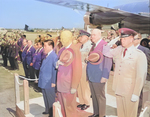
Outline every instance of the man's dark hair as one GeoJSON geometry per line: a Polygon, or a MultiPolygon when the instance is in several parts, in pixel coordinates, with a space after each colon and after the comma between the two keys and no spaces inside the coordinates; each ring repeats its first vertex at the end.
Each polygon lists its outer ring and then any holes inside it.
{"type": "Polygon", "coordinates": [[[54,41],[50,39],[46,40],[43,42],[48,42],[49,47],[51,44],[54,49],[54,41]]]}
{"type": "Polygon", "coordinates": [[[53,36],[49,34],[48,34],[47,35],[51,37],[53,36]]]}
{"type": "Polygon", "coordinates": [[[42,42],[41,42],[36,43],[42,45],[42,42]]]}
{"type": "Polygon", "coordinates": [[[38,42],[41,42],[41,39],[39,39],[38,42]]]}
{"type": "Polygon", "coordinates": [[[24,38],[26,38],[26,35],[23,35],[24,38]]]}
{"type": "Polygon", "coordinates": [[[145,38],[141,40],[140,45],[141,45],[150,49],[150,48],[148,43],[150,42],[150,40],[149,40],[146,38],[145,38]]]}

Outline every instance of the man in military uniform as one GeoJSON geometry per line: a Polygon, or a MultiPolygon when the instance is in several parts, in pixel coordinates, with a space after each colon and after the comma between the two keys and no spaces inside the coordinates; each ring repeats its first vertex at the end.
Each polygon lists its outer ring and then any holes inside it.
{"type": "Polygon", "coordinates": [[[6,40],[7,37],[6,34],[4,34],[2,40],[1,46],[1,50],[3,61],[3,65],[6,66],[7,66],[7,58],[6,53],[7,53],[6,40]]]}
{"type": "Polygon", "coordinates": [[[12,52],[11,54],[13,66],[14,71],[16,69],[19,69],[18,62],[17,63],[18,51],[18,46],[16,40],[17,39],[14,39],[12,45],[12,52]]]}
{"type": "Polygon", "coordinates": [[[103,52],[105,56],[109,57],[113,57],[115,60],[115,69],[113,81],[113,90],[115,91],[117,103],[117,111],[118,117],[137,117],[137,112],[139,101],[139,97],[145,81],[147,74],[147,59],[145,54],[140,50],[135,48],[133,44],[134,36],[138,33],[133,30],[128,28],[120,28],[119,31],[121,39],[121,42],[122,46],[118,46],[118,47],[114,49],[109,49],[111,48],[107,45],[108,46],[104,46],[103,52]]]}
{"type": "Polygon", "coordinates": [[[11,67],[13,70],[13,63],[11,55],[12,51],[12,44],[13,42],[10,38],[8,45],[8,59],[11,67]]]}
{"type": "MultiPolygon", "coordinates": [[[[86,66],[87,64],[85,63],[85,59],[87,56],[89,51],[87,50],[90,50],[90,46],[88,44],[88,48],[84,46],[87,46],[84,44],[88,43],[90,35],[89,33],[83,30],[80,30],[80,32],[78,38],[78,43],[81,43],[81,48],[80,52],[81,51],[82,67],[82,76],[78,87],[77,94],[78,92],[79,103],[80,103],[77,107],[82,109],[80,110],[84,110],[88,108],[90,104],[89,105],[90,101],[91,97],[90,99],[91,94],[89,86],[89,83],[86,76],[86,66]]],[[[91,40],[89,44],[91,45],[91,40]]]]}
{"type": "Polygon", "coordinates": [[[3,45],[2,54],[3,59],[4,63],[3,61],[4,64],[4,67],[8,66],[7,65],[7,59],[8,47],[8,41],[6,41],[8,40],[4,41],[3,45]]]}

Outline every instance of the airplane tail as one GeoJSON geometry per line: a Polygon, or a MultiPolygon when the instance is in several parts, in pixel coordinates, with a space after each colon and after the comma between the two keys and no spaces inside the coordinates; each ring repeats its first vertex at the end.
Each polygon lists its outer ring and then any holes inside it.
{"type": "Polygon", "coordinates": [[[24,30],[28,31],[29,26],[25,24],[25,26],[24,30]]]}

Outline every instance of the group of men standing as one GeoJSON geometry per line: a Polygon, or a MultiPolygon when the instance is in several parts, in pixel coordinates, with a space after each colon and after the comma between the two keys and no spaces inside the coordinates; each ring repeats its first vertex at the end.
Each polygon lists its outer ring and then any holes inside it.
{"type": "Polygon", "coordinates": [[[8,35],[8,38],[6,34],[5,33],[1,41],[1,51],[3,62],[3,66],[6,67],[8,66],[8,60],[10,64],[12,70],[18,70],[19,68],[17,60],[18,56],[18,51],[19,49],[17,44],[17,40],[15,36],[14,35],[12,36],[13,35],[8,35]]]}
{"type": "MultiPolygon", "coordinates": [[[[83,66],[81,49],[88,40],[90,36],[90,34],[84,31],[80,31],[77,41],[77,43],[73,43],[72,37],[72,33],[67,30],[62,31],[60,35],[60,40],[63,46],[58,53],[58,58],[53,49],[54,48],[52,40],[48,40],[44,42],[44,50],[48,50],[46,51],[47,57],[44,59],[40,70],[39,85],[43,90],[42,91],[46,108],[43,114],[48,113],[50,114],[50,117],[52,117],[52,105],[54,102],[55,93],[54,92],[54,87],[57,86],[57,98],[61,105],[61,110],[63,117],[77,117],[82,116],[77,110],[77,108],[81,108],[81,110],[87,109],[90,105],[83,104],[77,105],[76,98],[78,92],[78,97],[80,97],[79,93],[80,82],[83,76],[87,77],[89,83],[93,105],[94,114],[88,117],[105,117],[106,105],[105,89],[105,85],[109,76],[112,64],[112,57],[115,62],[115,70],[113,82],[113,89],[115,92],[117,100],[117,109],[118,117],[136,117],[139,102],[139,98],[147,75],[147,58],[149,61],[148,54],[147,56],[133,45],[136,38],[137,32],[127,28],[123,28],[119,30],[121,41],[121,45],[114,49],[110,48],[110,44],[107,44],[104,40],[101,39],[101,30],[97,29],[92,30],[91,37],[92,46],[85,60],[87,64],[86,67],[86,72],[82,69],[86,66],[83,66]],[[82,75],[86,73],[88,75],[82,75]],[[57,68],[58,70],[54,69],[57,68]]],[[[86,92],[87,90],[81,91],[86,92]]],[[[81,85],[85,85],[84,83],[81,85]]],[[[116,43],[111,43],[112,44],[116,43]]]]}
{"type": "Polygon", "coordinates": [[[73,37],[72,33],[68,30],[63,30],[60,35],[60,40],[63,46],[59,51],[57,56],[54,47],[54,41],[50,39],[45,40],[43,43],[39,41],[33,48],[32,41],[22,38],[17,41],[23,44],[18,46],[22,46],[20,53],[26,77],[35,79],[35,73],[39,79],[38,85],[42,90],[43,97],[45,105],[45,112],[42,114],[49,114],[49,117],[53,117],[53,104],[56,99],[56,95],[55,88],[57,88],[57,99],[60,103],[63,117],[84,117],[84,115],[80,114],[77,108],[80,108],[82,111],[90,107],[89,103],[90,97],[92,97],[93,107],[93,114],[88,117],[106,117],[106,104],[105,89],[105,85],[108,80],[113,61],[115,62],[115,66],[113,82],[113,90],[115,91],[117,103],[117,113],[118,117],[137,117],[138,113],[138,117],[141,110],[140,107],[138,111],[139,100],[142,96],[142,92],[143,86],[147,76],[147,65],[150,60],[150,51],[147,49],[139,45],[141,39],[140,34],[131,29],[126,28],[122,28],[118,30],[118,32],[120,37],[121,45],[117,47],[113,48],[113,46],[117,42],[113,40],[108,44],[103,40],[101,34],[101,30],[97,29],[93,29],[90,35],[88,32],[81,30],[75,44],[73,41],[73,37]],[[82,52],[82,50],[85,46],[88,48],[86,53],[82,52]],[[76,98],[78,94],[79,100],[80,105],[77,105],[76,98]],[[87,43],[92,43],[92,46],[86,46],[86,42],[87,43]]]}
{"type": "Polygon", "coordinates": [[[25,74],[25,77],[28,78],[32,79],[39,78],[39,72],[42,62],[43,58],[44,60],[45,55],[43,49],[42,42],[39,42],[37,43],[33,46],[32,42],[33,43],[31,40],[27,40],[26,38],[22,38],[18,41],[20,42],[21,41],[22,43],[22,47],[20,53],[22,60],[22,62],[25,74]]]}

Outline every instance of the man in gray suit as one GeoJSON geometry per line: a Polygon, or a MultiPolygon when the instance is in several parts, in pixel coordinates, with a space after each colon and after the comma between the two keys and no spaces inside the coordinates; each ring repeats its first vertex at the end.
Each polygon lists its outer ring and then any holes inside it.
{"type": "MultiPolygon", "coordinates": [[[[149,49],[145,47],[140,45],[140,43],[142,39],[142,38],[141,34],[137,34],[134,38],[134,41],[133,42],[135,47],[140,50],[144,52],[142,53],[146,53],[144,54],[146,55],[148,64],[150,64],[150,50],[149,49]]],[[[142,90],[140,95],[138,108],[138,112],[137,116],[139,117],[142,107],[143,94],[143,90],[142,90]]],[[[147,78],[145,79],[150,80],[150,74],[148,71],[147,74],[147,78]]],[[[149,71],[149,68],[148,69],[149,71]]]]}

